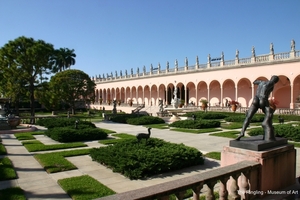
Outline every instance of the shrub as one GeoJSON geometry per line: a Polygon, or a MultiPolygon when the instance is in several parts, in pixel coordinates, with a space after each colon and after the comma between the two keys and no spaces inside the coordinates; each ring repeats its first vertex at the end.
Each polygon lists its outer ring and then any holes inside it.
{"type": "Polygon", "coordinates": [[[143,117],[135,118],[131,118],[127,119],[127,123],[129,124],[136,125],[140,125],[155,124],[159,124],[164,123],[166,122],[162,119],[158,117],[146,116],[141,116],[143,117]]]}
{"type": "MultiPolygon", "coordinates": [[[[225,118],[225,121],[230,122],[244,122],[244,121],[246,117],[242,115],[238,115],[236,116],[230,116],[225,118]]],[[[259,122],[263,122],[264,118],[264,116],[262,115],[254,115],[251,120],[250,122],[252,123],[259,122]]]]}
{"type": "MultiPolygon", "coordinates": [[[[299,126],[295,126],[288,124],[282,124],[278,125],[275,125],[274,128],[275,136],[278,137],[283,137],[296,142],[300,141],[300,128],[299,126]]],[[[251,136],[262,135],[264,135],[264,131],[263,128],[254,128],[256,129],[252,129],[247,133],[251,136]]]]}
{"type": "Polygon", "coordinates": [[[195,115],[196,117],[196,119],[201,119],[199,118],[204,119],[223,119],[227,117],[227,115],[223,113],[211,112],[206,112],[208,113],[202,112],[190,112],[192,113],[188,113],[184,116],[192,117],[192,115],[195,115]]]}
{"type": "Polygon", "coordinates": [[[127,119],[140,117],[138,115],[134,114],[120,114],[115,116],[114,116],[110,118],[111,121],[119,123],[127,123],[127,119]]]}
{"type": "Polygon", "coordinates": [[[203,120],[199,119],[201,120],[186,120],[176,121],[169,125],[170,127],[185,128],[194,129],[209,128],[220,127],[220,121],[212,120],[203,120]]]}
{"type": "MultiPolygon", "coordinates": [[[[49,129],[51,128],[62,127],[74,127],[75,125],[75,121],[79,119],[73,118],[45,118],[37,121],[37,125],[44,126],[49,129]]],[[[78,129],[90,127],[93,128],[97,127],[91,122],[89,121],[79,121],[78,125],[78,129]]]]}
{"type": "Polygon", "coordinates": [[[150,138],[147,143],[143,142],[138,143],[136,139],[128,139],[109,146],[92,149],[90,155],[92,159],[113,169],[114,172],[122,173],[122,174],[131,179],[137,179],[175,170],[181,169],[187,167],[205,163],[201,153],[197,149],[180,144],[175,144],[154,138],[150,138]]]}
{"type": "Polygon", "coordinates": [[[46,131],[45,132],[46,135],[54,140],[61,142],[73,142],[78,141],[95,140],[99,140],[104,139],[107,137],[107,133],[103,130],[98,128],[92,128],[78,129],[67,127],[56,127],[58,128],[53,128],[46,131]]]}

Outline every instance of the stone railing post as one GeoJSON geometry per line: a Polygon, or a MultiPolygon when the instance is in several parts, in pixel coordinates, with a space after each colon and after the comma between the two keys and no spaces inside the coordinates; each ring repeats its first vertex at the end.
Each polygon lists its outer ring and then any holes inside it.
{"type": "Polygon", "coordinates": [[[214,200],[215,198],[214,191],[214,187],[217,182],[216,180],[212,181],[211,181],[207,183],[206,184],[208,188],[206,196],[206,200],[214,200]]]}
{"type": "Polygon", "coordinates": [[[209,53],[208,57],[207,68],[210,68],[211,66],[211,58],[209,53]]]}
{"type": "Polygon", "coordinates": [[[291,50],[290,53],[290,58],[295,58],[296,56],[296,51],[295,50],[291,50]]]}
{"type": "Polygon", "coordinates": [[[238,187],[237,180],[239,176],[239,174],[234,174],[236,175],[232,175],[231,178],[230,194],[231,199],[236,200],[240,199],[240,196],[238,194],[238,189],[239,189],[238,187]]]}
{"type": "Polygon", "coordinates": [[[200,192],[203,186],[203,181],[200,185],[192,188],[193,192],[193,200],[200,200],[200,192]]]}
{"type": "Polygon", "coordinates": [[[220,178],[220,183],[219,198],[221,200],[227,200],[228,198],[228,191],[226,185],[227,187],[227,181],[228,181],[230,177],[226,177],[221,179],[220,178]]]}

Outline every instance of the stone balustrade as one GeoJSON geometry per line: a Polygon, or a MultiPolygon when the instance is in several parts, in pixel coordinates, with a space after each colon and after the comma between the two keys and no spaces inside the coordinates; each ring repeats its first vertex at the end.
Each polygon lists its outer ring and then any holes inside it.
{"type": "Polygon", "coordinates": [[[292,51],[274,54],[274,49],[268,54],[255,56],[255,52],[250,58],[239,58],[237,53],[235,60],[229,60],[225,61],[223,52],[221,58],[218,58],[217,61],[211,62],[213,60],[209,57],[208,63],[204,64],[198,64],[198,59],[196,65],[187,66],[187,62],[185,67],[180,67],[176,64],[175,68],[169,68],[169,66],[165,69],[158,68],[154,69],[151,66],[150,72],[146,72],[146,69],[142,74],[138,68],[137,73],[133,73],[133,69],[131,69],[131,74],[127,74],[126,70],[126,75],[122,75],[118,76],[116,72],[114,77],[113,74],[110,75],[105,78],[104,75],[101,77],[91,77],[97,83],[105,81],[115,81],[126,78],[132,78],[152,76],[165,75],[174,73],[189,72],[194,72],[198,70],[202,70],[204,69],[209,70],[209,68],[233,67],[241,66],[250,65],[258,63],[270,63],[274,61],[281,61],[292,59],[300,59],[300,51],[296,51],[293,49],[292,51]]]}
{"type": "Polygon", "coordinates": [[[259,181],[258,176],[260,168],[260,164],[253,161],[243,161],[238,163],[204,172],[199,174],[168,182],[159,184],[152,186],[134,190],[109,196],[98,199],[99,200],[144,200],[157,199],[164,200],[169,199],[169,195],[175,194],[178,200],[183,200],[186,190],[191,189],[193,190],[193,200],[200,200],[199,196],[204,185],[206,185],[206,200],[214,200],[215,198],[214,192],[217,184],[219,187],[219,199],[225,200],[228,199],[253,199],[255,194],[250,191],[256,191],[259,186],[259,181]]]}

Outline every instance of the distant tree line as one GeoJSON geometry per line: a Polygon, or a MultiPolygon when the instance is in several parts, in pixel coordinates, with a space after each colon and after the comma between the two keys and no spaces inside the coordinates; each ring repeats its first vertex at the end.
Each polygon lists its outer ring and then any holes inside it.
{"type": "Polygon", "coordinates": [[[73,49],[64,48],[54,49],[53,45],[42,40],[37,40],[22,36],[11,41],[0,48],[0,92],[2,97],[9,98],[17,114],[19,113],[19,108],[18,108],[20,101],[28,101],[30,104],[30,112],[31,116],[35,116],[35,101],[37,100],[47,108],[51,110],[55,109],[59,103],[63,102],[68,104],[73,109],[75,105],[74,101],[79,100],[77,99],[92,101],[93,100],[95,83],[91,81],[90,76],[79,70],[71,70],[70,67],[75,64],[75,59],[76,55],[73,49]],[[48,77],[52,77],[48,83],[48,77]]]}

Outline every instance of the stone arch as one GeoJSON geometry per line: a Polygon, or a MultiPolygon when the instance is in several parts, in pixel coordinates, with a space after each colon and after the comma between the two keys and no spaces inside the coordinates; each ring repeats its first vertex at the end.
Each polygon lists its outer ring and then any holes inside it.
{"type": "Polygon", "coordinates": [[[143,87],[142,86],[138,86],[137,91],[137,97],[138,95],[137,103],[139,104],[143,104],[144,102],[143,95],[144,91],[143,93],[143,87]]]}
{"type": "Polygon", "coordinates": [[[221,102],[222,102],[224,106],[226,103],[226,98],[229,101],[233,100],[237,100],[236,97],[236,89],[234,81],[231,79],[226,79],[223,83],[222,90],[223,88],[223,98],[221,102]]]}
{"type": "Polygon", "coordinates": [[[288,108],[290,107],[291,97],[291,83],[289,78],[283,75],[279,75],[279,81],[275,84],[273,92],[273,96],[278,102],[277,108],[288,108]]]}
{"type": "Polygon", "coordinates": [[[164,100],[163,101],[164,105],[166,102],[166,88],[164,84],[160,84],[158,88],[158,99],[164,100]]]}
{"type": "Polygon", "coordinates": [[[168,90],[167,95],[167,100],[166,104],[169,105],[170,105],[174,96],[173,94],[175,86],[173,85],[175,84],[169,83],[167,86],[167,92],[168,90]]]}
{"type": "Polygon", "coordinates": [[[197,101],[196,96],[196,87],[194,83],[193,82],[189,82],[186,84],[187,96],[187,102],[188,104],[193,102],[194,103],[198,102],[197,101]]]}
{"type": "Polygon", "coordinates": [[[210,99],[209,100],[210,106],[214,106],[219,105],[219,104],[221,101],[221,85],[219,81],[215,80],[213,80],[209,85],[210,96],[209,97],[210,99]]]}
{"type": "Polygon", "coordinates": [[[158,105],[158,97],[157,86],[156,85],[152,85],[151,88],[151,95],[150,104],[151,106],[154,105],[152,106],[158,105]]]}
{"type": "Polygon", "coordinates": [[[243,107],[249,107],[252,101],[252,91],[251,82],[250,80],[246,78],[241,78],[243,79],[240,79],[237,85],[237,94],[238,99],[237,100],[241,105],[243,107]]]}
{"type": "Polygon", "coordinates": [[[145,105],[149,106],[150,104],[150,87],[147,85],[145,85],[144,88],[144,99],[145,105]]]}
{"type": "Polygon", "coordinates": [[[200,99],[204,99],[208,100],[208,86],[206,82],[202,81],[200,81],[197,85],[198,94],[197,101],[197,105],[201,105],[200,101],[202,100],[200,99]]]}

